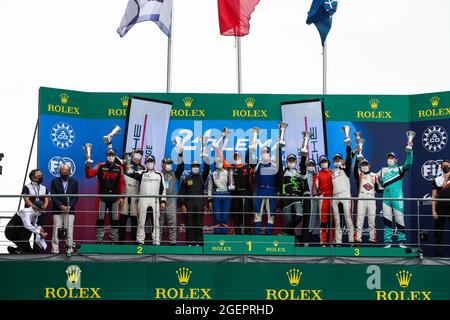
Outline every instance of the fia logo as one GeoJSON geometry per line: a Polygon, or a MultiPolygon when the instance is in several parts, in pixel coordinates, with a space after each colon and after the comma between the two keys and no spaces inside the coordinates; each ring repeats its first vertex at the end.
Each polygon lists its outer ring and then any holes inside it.
{"type": "Polygon", "coordinates": [[[52,142],[57,148],[62,149],[67,149],[71,147],[74,143],[75,139],[75,132],[72,126],[64,122],[59,122],[54,125],[51,129],[51,138],[52,142]]]}
{"type": "Polygon", "coordinates": [[[442,160],[428,160],[422,165],[421,172],[423,178],[429,181],[432,181],[441,174],[441,166],[442,160]]]}
{"type": "Polygon", "coordinates": [[[447,143],[448,137],[446,130],[440,126],[434,125],[429,127],[423,132],[422,139],[422,143],[425,149],[431,152],[437,152],[441,151],[445,147],[447,143]]]}
{"type": "Polygon", "coordinates": [[[64,157],[54,156],[49,160],[48,167],[49,172],[55,177],[59,177],[60,175],[60,167],[62,164],[66,164],[71,167],[70,173],[70,177],[71,175],[72,177],[76,170],[76,166],[74,161],[70,158],[68,157],[64,157]]]}

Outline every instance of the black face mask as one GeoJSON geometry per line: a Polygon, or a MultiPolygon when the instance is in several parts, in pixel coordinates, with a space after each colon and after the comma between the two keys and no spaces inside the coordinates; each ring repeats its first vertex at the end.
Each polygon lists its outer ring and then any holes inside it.
{"type": "Polygon", "coordinates": [[[44,179],[42,178],[44,177],[39,177],[41,178],[36,179],[36,183],[41,184],[42,184],[44,179]]]}
{"type": "Polygon", "coordinates": [[[61,175],[61,179],[64,181],[67,181],[69,177],[69,175],[61,175]]]}
{"type": "Polygon", "coordinates": [[[449,172],[450,172],[450,167],[446,166],[442,168],[443,173],[446,174],[449,172]]]}

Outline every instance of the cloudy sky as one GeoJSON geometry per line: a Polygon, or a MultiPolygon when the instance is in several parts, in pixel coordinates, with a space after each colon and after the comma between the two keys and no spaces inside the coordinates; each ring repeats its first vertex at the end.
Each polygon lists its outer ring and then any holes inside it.
{"type": "MultiPolygon", "coordinates": [[[[164,92],[167,39],[154,23],[148,22],[136,25],[123,39],[116,32],[128,0],[76,0],[50,0],[32,1],[0,0],[0,22],[2,29],[0,57],[0,96],[2,105],[0,121],[0,151],[6,154],[2,162],[3,174],[0,178],[0,194],[16,194],[20,192],[37,114],[38,87],[46,86],[88,91],[125,91],[164,92]]],[[[450,0],[341,0],[333,21],[333,28],[328,39],[328,93],[369,94],[403,94],[450,90],[450,18],[450,0]]],[[[242,39],[243,93],[320,93],[322,89],[322,60],[319,36],[315,27],[304,24],[311,0],[262,0],[252,15],[250,35],[242,39]]],[[[207,92],[230,93],[236,92],[234,38],[219,36],[217,0],[174,0],[173,57],[173,92],[207,92]]],[[[12,211],[17,205],[17,199],[1,199],[0,211],[12,211]]]]}

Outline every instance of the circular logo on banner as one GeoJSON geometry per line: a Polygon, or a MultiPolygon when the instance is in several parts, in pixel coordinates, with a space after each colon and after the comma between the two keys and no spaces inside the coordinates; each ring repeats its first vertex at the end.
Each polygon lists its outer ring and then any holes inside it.
{"type": "Polygon", "coordinates": [[[55,156],[50,159],[48,165],[48,169],[51,174],[56,177],[60,177],[60,167],[62,164],[66,164],[70,166],[71,167],[71,171],[70,176],[71,176],[75,173],[76,169],[76,167],[75,163],[71,158],[67,157],[63,157],[55,156]]]}
{"type": "Polygon", "coordinates": [[[52,142],[57,148],[64,149],[70,148],[74,143],[75,139],[75,132],[72,126],[64,122],[59,122],[54,125],[51,130],[51,138],[52,142]]]}
{"type": "Polygon", "coordinates": [[[428,160],[423,164],[421,169],[421,173],[424,179],[431,181],[433,180],[440,175],[442,170],[440,166],[442,162],[442,160],[428,160]]]}
{"type": "Polygon", "coordinates": [[[440,126],[435,125],[429,127],[423,132],[422,139],[423,146],[429,151],[432,152],[436,152],[440,151],[445,147],[447,143],[448,137],[446,130],[440,126]]]}

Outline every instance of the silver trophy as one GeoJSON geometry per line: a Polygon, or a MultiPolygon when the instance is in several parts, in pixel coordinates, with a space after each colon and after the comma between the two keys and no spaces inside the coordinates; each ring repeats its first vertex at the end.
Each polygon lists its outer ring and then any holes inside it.
{"type": "Polygon", "coordinates": [[[408,152],[412,151],[412,146],[413,138],[415,137],[416,133],[413,131],[406,131],[407,141],[406,151],[408,152]]]}
{"type": "Polygon", "coordinates": [[[302,131],[303,139],[301,150],[301,154],[304,155],[308,155],[308,148],[309,142],[313,134],[314,133],[312,133],[308,131],[302,131]]]}
{"type": "Polygon", "coordinates": [[[235,190],[234,177],[234,172],[233,168],[229,168],[228,170],[229,180],[229,184],[228,189],[229,191],[233,191],[235,190]]]}
{"type": "Polygon", "coordinates": [[[256,142],[258,139],[258,137],[260,133],[261,129],[257,127],[253,127],[252,130],[253,136],[251,142],[250,140],[250,144],[249,147],[254,148],[256,147],[256,142]]]}
{"type": "Polygon", "coordinates": [[[278,126],[280,131],[279,136],[279,143],[281,147],[284,147],[286,145],[285,138],[285,133],[287,126],[288,128],[288,123],[280,122],[279,122],[278,126]]]}
{"type": "Polygon", "coordinates": [[[356,139],[356,143],[357,142],[361,139],[362,139],[362,132],[355,132],[354,134],[356,139]]]}
{"type": "Polygon", "coordinates": [[[126,152],[124,153],[123,154],[123,162],[126,166],[130,166],[132,162],[132,152],[126,152]]]}
{"type": "Polygon", "coordinates": [[[175,136],[172,141],[172,143],[175,147],[177,154],[181,154],[183,152],[182,139],[180,136],[175,136]]]}
{"type": "Polygon", "coordinates": [[[106,144],[107,144],[111,143],[113,136],[118,135],[120,134],[122,130],[121,129],[118,125],[115,125],[110,133],[104,136],[103,138],[103,142],[106,144]]]}
{"type": "Polygon", "coordinates": [[[93,161],[91,158],[91,153],[93,146],[93,144],[89,143],[87,143],[82,146],[82,147],[85,152],[85,160],[86,158],[85,164],[89,166],[90,165],[94,162],[93,161]]]}
{"type": "Polygon", "coordinates": [[[350,133],[351,127],[347,125],[346,125],[342,127],[343,132],[344,130],[345,138],[344,142],[346,146],[351,146],[352,142],[350,138],[350,133]]]}
{"type": "Polygon", "coordinates": [[[359,151],[357,155],[357,157],[359,160],[363,159],[362,151],[364,142],[365,142],[365,139],[361,138],[360,137],[357,141],[358,147],[359,147],[359,151]]]}
{"type": "Polygon", "coordinates": [[[219,149],[220,145],[220,144],[224,139],[230,132],[231,131],[227,128],[225,126],[222,130],[221,136],[213,143],[212,144],[213,149],[219,149]]]}
{"type": "Polygon", "coordinates": [[[207,136],[203,136],[199,139],[201,139],[201,145],[202,151],[200,155],[202,157],[206,157],[208,156],[208,152],[207,147],[208,138],[207,136]]]}

